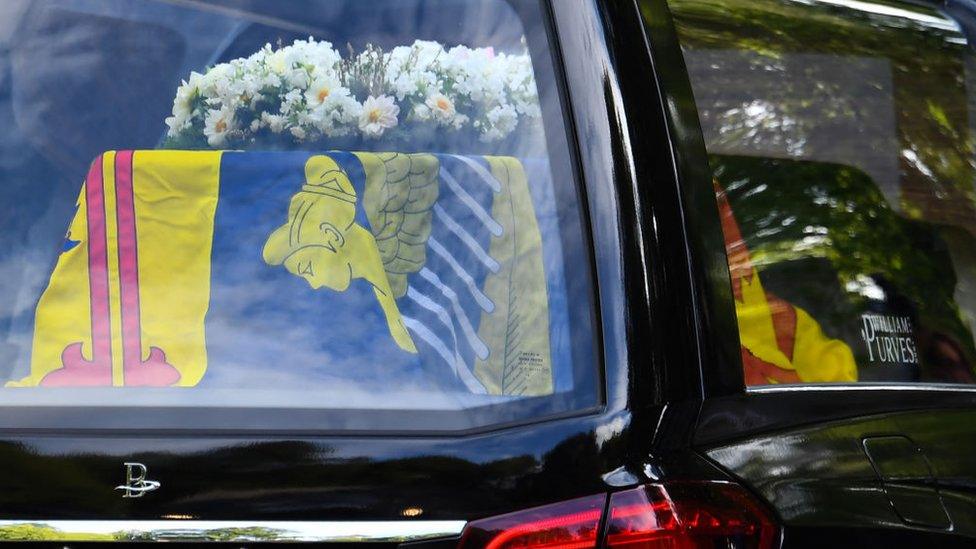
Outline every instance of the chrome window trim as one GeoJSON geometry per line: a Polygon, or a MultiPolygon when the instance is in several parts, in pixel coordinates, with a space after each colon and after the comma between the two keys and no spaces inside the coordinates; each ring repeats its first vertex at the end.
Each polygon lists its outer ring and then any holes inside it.
{"type": "Polygon", "coordinates": [[[822,384],[786,385],[777,385],[746,387],[746,394],[786,393],[793,392],[832,392],[855,391],[896,391],[919,392],[951,392],[976,393],[976,386],[952,384],[885,383],[867,383],[837,384],[826,383],[822,384]]]}
{"type": "Polygon", "coordinates": [[[2,519],[0,523],[0,538],[4,541],[64,541],[81,542],[85,541],[114,542],[153,541],[227,542],[399,542],[459,536],[465,525],[466,521],[403,520],[395,521],[241,521],[168,520],[12,520],[2,519]]]}

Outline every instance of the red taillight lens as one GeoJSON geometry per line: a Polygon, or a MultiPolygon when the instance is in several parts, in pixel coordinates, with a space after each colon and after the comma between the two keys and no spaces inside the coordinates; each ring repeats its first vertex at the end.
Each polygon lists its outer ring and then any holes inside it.
{"type": "Polygon", "coordinates": [[[681,482],[662,485],[650,485],[612,495],[605,542],[606,549],[689,549],[723,547],[739,549],[767,549],[775,546],[777,528],[766,510],[754,501],[749,493],[735,484],[716,482],[681,482]]]}
{"type": "Polygon", "coordinates": [[[599,526],[607,496],[597,495],[472,522],[466,528],[459,545],[460,549],[596,549],[599,526]]]}
{"type": "Polygon", "coordinates": [[[643,486],[611,495],[606,519],[602,521],[605,496],[592,496],[473,522],[465,529],[458,549],[611,549],[690,549],[723,547],[733,549],[772,549],[776,544],[778,530],[771,516],[745,489],[734,484],[722,482],[678,482],[643,486]],[[602,533],[599,527],[605,523],[602,533]]]}

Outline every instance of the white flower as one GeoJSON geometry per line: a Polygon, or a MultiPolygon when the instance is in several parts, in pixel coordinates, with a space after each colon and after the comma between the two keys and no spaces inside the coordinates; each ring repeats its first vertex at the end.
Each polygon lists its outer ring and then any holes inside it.
{"type": "Polygon", "coordinates": [[[241,77],[233,82],[231,86],[232,90],[240,97],[240,102],[245,103],[250,103],[261,99],[260,91],[264,85],[264,81],[255,74],[244,72],[241,77]]]}
{"type": "Polygon", "coordinates": [[[442,93],[436,93],[429,96],[424,104],[429,108],[433,118],[440,121],[452,121],[456,114],[455,106],[453,101],[442,93]]]}
{"type": "Polygon", "coordinates": [[[262,49],[259,55],[250,57],[245,65],[246,70],[251,70],[252,65],[263,65],[269,73],[277,76],[293,89],[305,89],[309,84],[312,77],[336,75],[337,66],[341,61],[341,57],[328,41],[317,42],[310,36],[308,40],[296,40],[293,44],[274,51],[268,46],[262,49]]]}
{"type": "Polygon", "coordinates": [[[458,130],[470,119],[466,116],[457,112],[455,106],[454,101],[442,93],[434,93],[429,96],[423,104],[416,105],[413,110],[414,118],[421,121],[432,120],[441,126],[448,126],[458,130]]]}
{"type": "Polygon", "coordinates": [[[385,59],[389,73],[396,74],[404,70],[406,65],[410,58],[413,48],[405,46],[397,46],[388,52],[385,59]]]}
{"type": "Polygon", "coordinates": [[[229,88],[231,79],[234,75],[235,70],[232,66],[226,63],[222,63],[213,67],[199,78],[199,90],[204,97],[211,99],[218,99],[226,96],[229,88]]]}
{"type": "Polygon", "coordinates": [[[191,72],[189,81],[184,80],[178,88],[174,101],[172,112],[172,116],[168,117],[165,121],[169,128],[168,135],[173,136],[185,129],[191,126],[193,114],[193,103],[199,95],[199,86],[201,81],[202,75],[196,72],[191,72]]]}
{"type": "Polygon", "coordinates": [[[293,89],[286,93],[282,98],[280,108],[280,112],[286,116],[302,110],[304,108],[302,91],[293,89]]]}
{"type": "Polygon", "coordinates": [[[287,134],[299,141],[346,135],[355,132],[374,139],[399,125],[402,108],[404,120],[458,130],[466,127],[486,142],[502,139],[517,129],[522,120],[536,122],[540,117],[539,99],[529,54],[496,53],[492,48],[453,47],[447,51],[439,42],[418,40],[386,51],[371,45],[351,59],[344,60],[331,43],[310,37],[275,50],[269,43],[249,56],[218,64],[201,74],[194,72],[176,90],[171,116],[165,119],[170,138],[201,130],[212,148],[223,147],[230,139],[247,141],[256,133],[268,130],[274,134],[287,134]],[[366,90],[370,96],[361,104],[349,89],[366,90]],[[235,112],[251,122],[243,125],[235,112]]]}
{"type": "Polygon", "coordinates": [[[439,91],[445,74],[441,62],[446,59],[446,53],[442,45],[436,42],[417,40],[409,47],[397,47],[383,56],[386,67],[385,82],[395,93],[398,100],[402,101],[410,96],[419,95],[418,100],[423,101],[424,97],[430,93],[439,91]]]}
{"type": "Polygon", "coordinates": [[[313,129],[319,121],[319,115],[313,111],[305,110],[297,113],[295,117],[296,126],[301,128],[306,131],[313,129]]]}
{"type": "Polygon", "coordinates": [[[213,147],[220,147],[225,144],[228,132],[232,131],[236,129],[236,122],[233,109],[225,106],[218,110],[211,110],[207,112],[205,119],[204,134],[207,138],[208,144],[213,147]]]}
{"type": "Polygon", "coordinates": [[[168,126],[167,137],[173,137],[178,135],[181,131],[190,127],[188,120],[179,120],[173,116],[169,116],[164,119],[164,123],[168,126]]]}
{"type": "Polygon", "coordinates": [[[482,133],[480,137],[480,141],[487,142],[496,141],[505,137],[513,131],[518,123],[518,115],[514,107],[506,104],[497,106],[488,111],[485,116],[485,123],[481,125],[482,133]]]}
{"type": "Polygon", "coordinates": [[[268,68],[275,73],[279,75],[283,75],[292,68],[292,59],[288,50],[284,48],[272,53],[266,57],[265,62],[268,68]]]}
{"type": "Polygon", "coordinates": [[[361,113],[359,117],[359,129],[368,137],[377,137],[382,136],[385,131],[396,126],[398,122],[399,108],[395,103],[392,97],[386,95],[382,95],[378,97],[369,96],[363,104],[361,113]]]}
{"type": "Polygon", "coordinates": [[[415,40],[411,48],[416,56],[418,66],[425,67],[432,65],[436,61],[444,56],[445,52],[443,45],[435,41],[415,40]]]}
{"type": "Polygon", "coordinates": [[[432,116],[431,109],[425,104],[421,103],[414,106],[411,112],[411,119],[422,122],[431,120],[432,116]]]}
{"type": "Polygon", "coordinates": [[[363,108],[351,95],[350,91],[342,86],[336,75],[323,70],[317,72],[318,76],[310,84],[304,95],[293,89],[287,96],[291,98],[282,105],[282,112],[286,114],[297,113],[298,123],[308,129],[316,129],[326,136],[338,136],[348,134],[355,125],[363,108]],[[300,102],[304,98],[304,107],[300,102]]]}
{"type": "Polygon", "coordinates": [[[317,77],[313,80],[304,94],[306,102],[311,108],[325,103],[333,94],[348,95],[348,90],[342,86],[338,79],[330,75],[327,74],[317,77]]]}
{"type": "Polygon", "coordinates": [[[310,112],[314,126],[326,136],[339,136],[348,134],[356,126],[363,108],[344,88],[340,88],[326,99],[323,103],[312,108],[310,112]]]}
{"type": "Polygon", "coordinates": [[[277,134],[282,132],[285,128],[287,123],[287,117],[280,115],[273,115],[266,112],[261,112],[261,121],[268,126],[268,127],[272,132],[277,134]]]}
{"type": "Polygon", "coordinates": [[[308,40],[296,40],[292,45],[285,48],[284,49],[289,51],[295,62],[310,65],[316,68],[314,72],[322,69],[333,70],[337,64],[341,61],[341,57],[338,52],[334,49],[331,43],[327,41],[315,41],[314,37],[309,37],[308,40]]]}
{"type": "Polygon", "coordinates": [[[460,94],[470,98],[476,102],[488,105],[501,102],[505,84],[504,79],[505,71],[496,69],[498,65],[507,61],[504,55],[496,56],[490,48],[471,49],[464,46],[458,46],[448,51],[443,62],[446,72],[451,75],[455,83],[455,90],[460,94]]]}
{"type": "Polygon", "coordinates": [[[305,89],[309,84],[309,80],[310,78],[308,72],[303,68],[288,70],[284,76],[285,83],[290,87],[296,89],[305,89]]]}
{"type": "Polygon", "coordinates": [[[458,114],[453,120],[450,124],[455,130],[459,130],[469,121],[469,117],[465,115],[458,114]]]}

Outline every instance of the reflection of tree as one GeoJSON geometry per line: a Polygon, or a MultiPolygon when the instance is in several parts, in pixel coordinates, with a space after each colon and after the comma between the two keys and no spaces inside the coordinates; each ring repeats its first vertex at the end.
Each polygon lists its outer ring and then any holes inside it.
{"type": "Polygon", "coordinates": [[[954,298],[955,277],[952,262],[937,226],[897,216],[868,176],[850,167],[821,163],[744,157],[714,156],[710,158],[717,179],[723,183],[747,244],[768,288],[811,312],[831,335],[847,340],[863,364],[867,361],[858,335],[860,315],[869,311],[913,317],[927,331],[946,334],[962,345],[968,364],[973,364],[976,353],[971,336],[961,320],[954,298]],[[816,274],[816,262],[830,266],[816,274]],[[802,269],[791,268],[791,263],[801,263],[802,269]]]}
{"type": "Polygon", "coordinates": [[[958,251],[976,247],[976,167],[971,102],[967,87],[976,86],[974,56],[953,21],[936,9],[900,2],[819,3],[784,0],[671,0],[670,5],[686,57],[709,153],[735,156],[712,156],[713,168],[727,191],[745,237],[771,288],[813,313],[827,332],[847,340],[856,352],[863,351],[856,329],[857,316],[878,304],[879,294],[889,294],[884,306],[916,318],[933,349],[951,346],[940,357],[963,355],[959,362],[973,366],[976,351],[959,309],[956,278],[976,278],[958,251]],[[775,157],[819,162],[788,162],[775,157]]]}
{"type": "Polygon", "coordinates": [[[973,146],[970,129],[964,60],[971,56],[964,40],[948,19],[935,10],[899,3],[899,9],[918,14],[918,18],[892,17],[832,5],[771,0],[676,0],[670,3],[688,59],[703,124],[712,152],[757,149],[749,146],[750,140],[787,156],[844,162],[846,148],[854,147],[870,155],[884,152],[900,171],[896,181],[876,181],[879,186],[900,188],[900,201],[892,204],[910,217],[959,226],[976,235],[973,146]],[[858,65],[868,65],[882,62],[890,68],[883,75],[868,69],[839,87],[834,73],[839,70],[858,70],[858,65]],[[756,78],[764,75],[777,85],[757,98],[756,78]],[[887,98],[894,111],[878,116],[876,103],[887,98]],[[744,99],[733,104],[710,100],[712,96],[744,99]],[[701,77],[696,78],[695,56],[703,56],[701,77]],[[719,50],[738,51],[742,55],[715,56],[719,50]],[[824,151],[808,151],[814,139],[824,151]],[[887,127],[886,119],[893,116],[894,128],[887,127]],[[814,64],[809,56],[819,56],[823,61],[814,64]]]}
{"type": "Polygon", "coordinates": [[[43,524],[25,523],[0,527],[0,540],[29,541],[55,541],[67,539],[79,541],[109,541],[113,540],[112,534],[93,534],[64,532],[43,524]]]}

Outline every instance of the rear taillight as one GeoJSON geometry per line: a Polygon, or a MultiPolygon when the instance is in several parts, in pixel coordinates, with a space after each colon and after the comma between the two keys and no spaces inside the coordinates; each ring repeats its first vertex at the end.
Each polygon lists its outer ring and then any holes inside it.
{"type": "Polygon", "coordinates": [[[719,482],[680,482],[661,485],[650,485],[612,495],[604,545],[607,549],[698,548],[725,547],[739,549],[767,549],[775,546],[777,529],[769,513],[742,488],[734,484],[719,482]]]}
{"type": "Polygon", "coordinates": [[[458,549],[595,549],[598,540],[600,524],[606,501],[606,495],[596,495],[468,523],[458,549]]]}
{"type": "Polygon", "coordinates": [[[734,549],[768,549],[776,546],[779,532],[769,512],[739,485],[723,482],[675,482],[649,485],[611,494],[608,506],[606,496],[600,495],[583,498],[472,522],[466,527],[458,549],[607,549],[691,549],[720,547],[734,549]]]}

